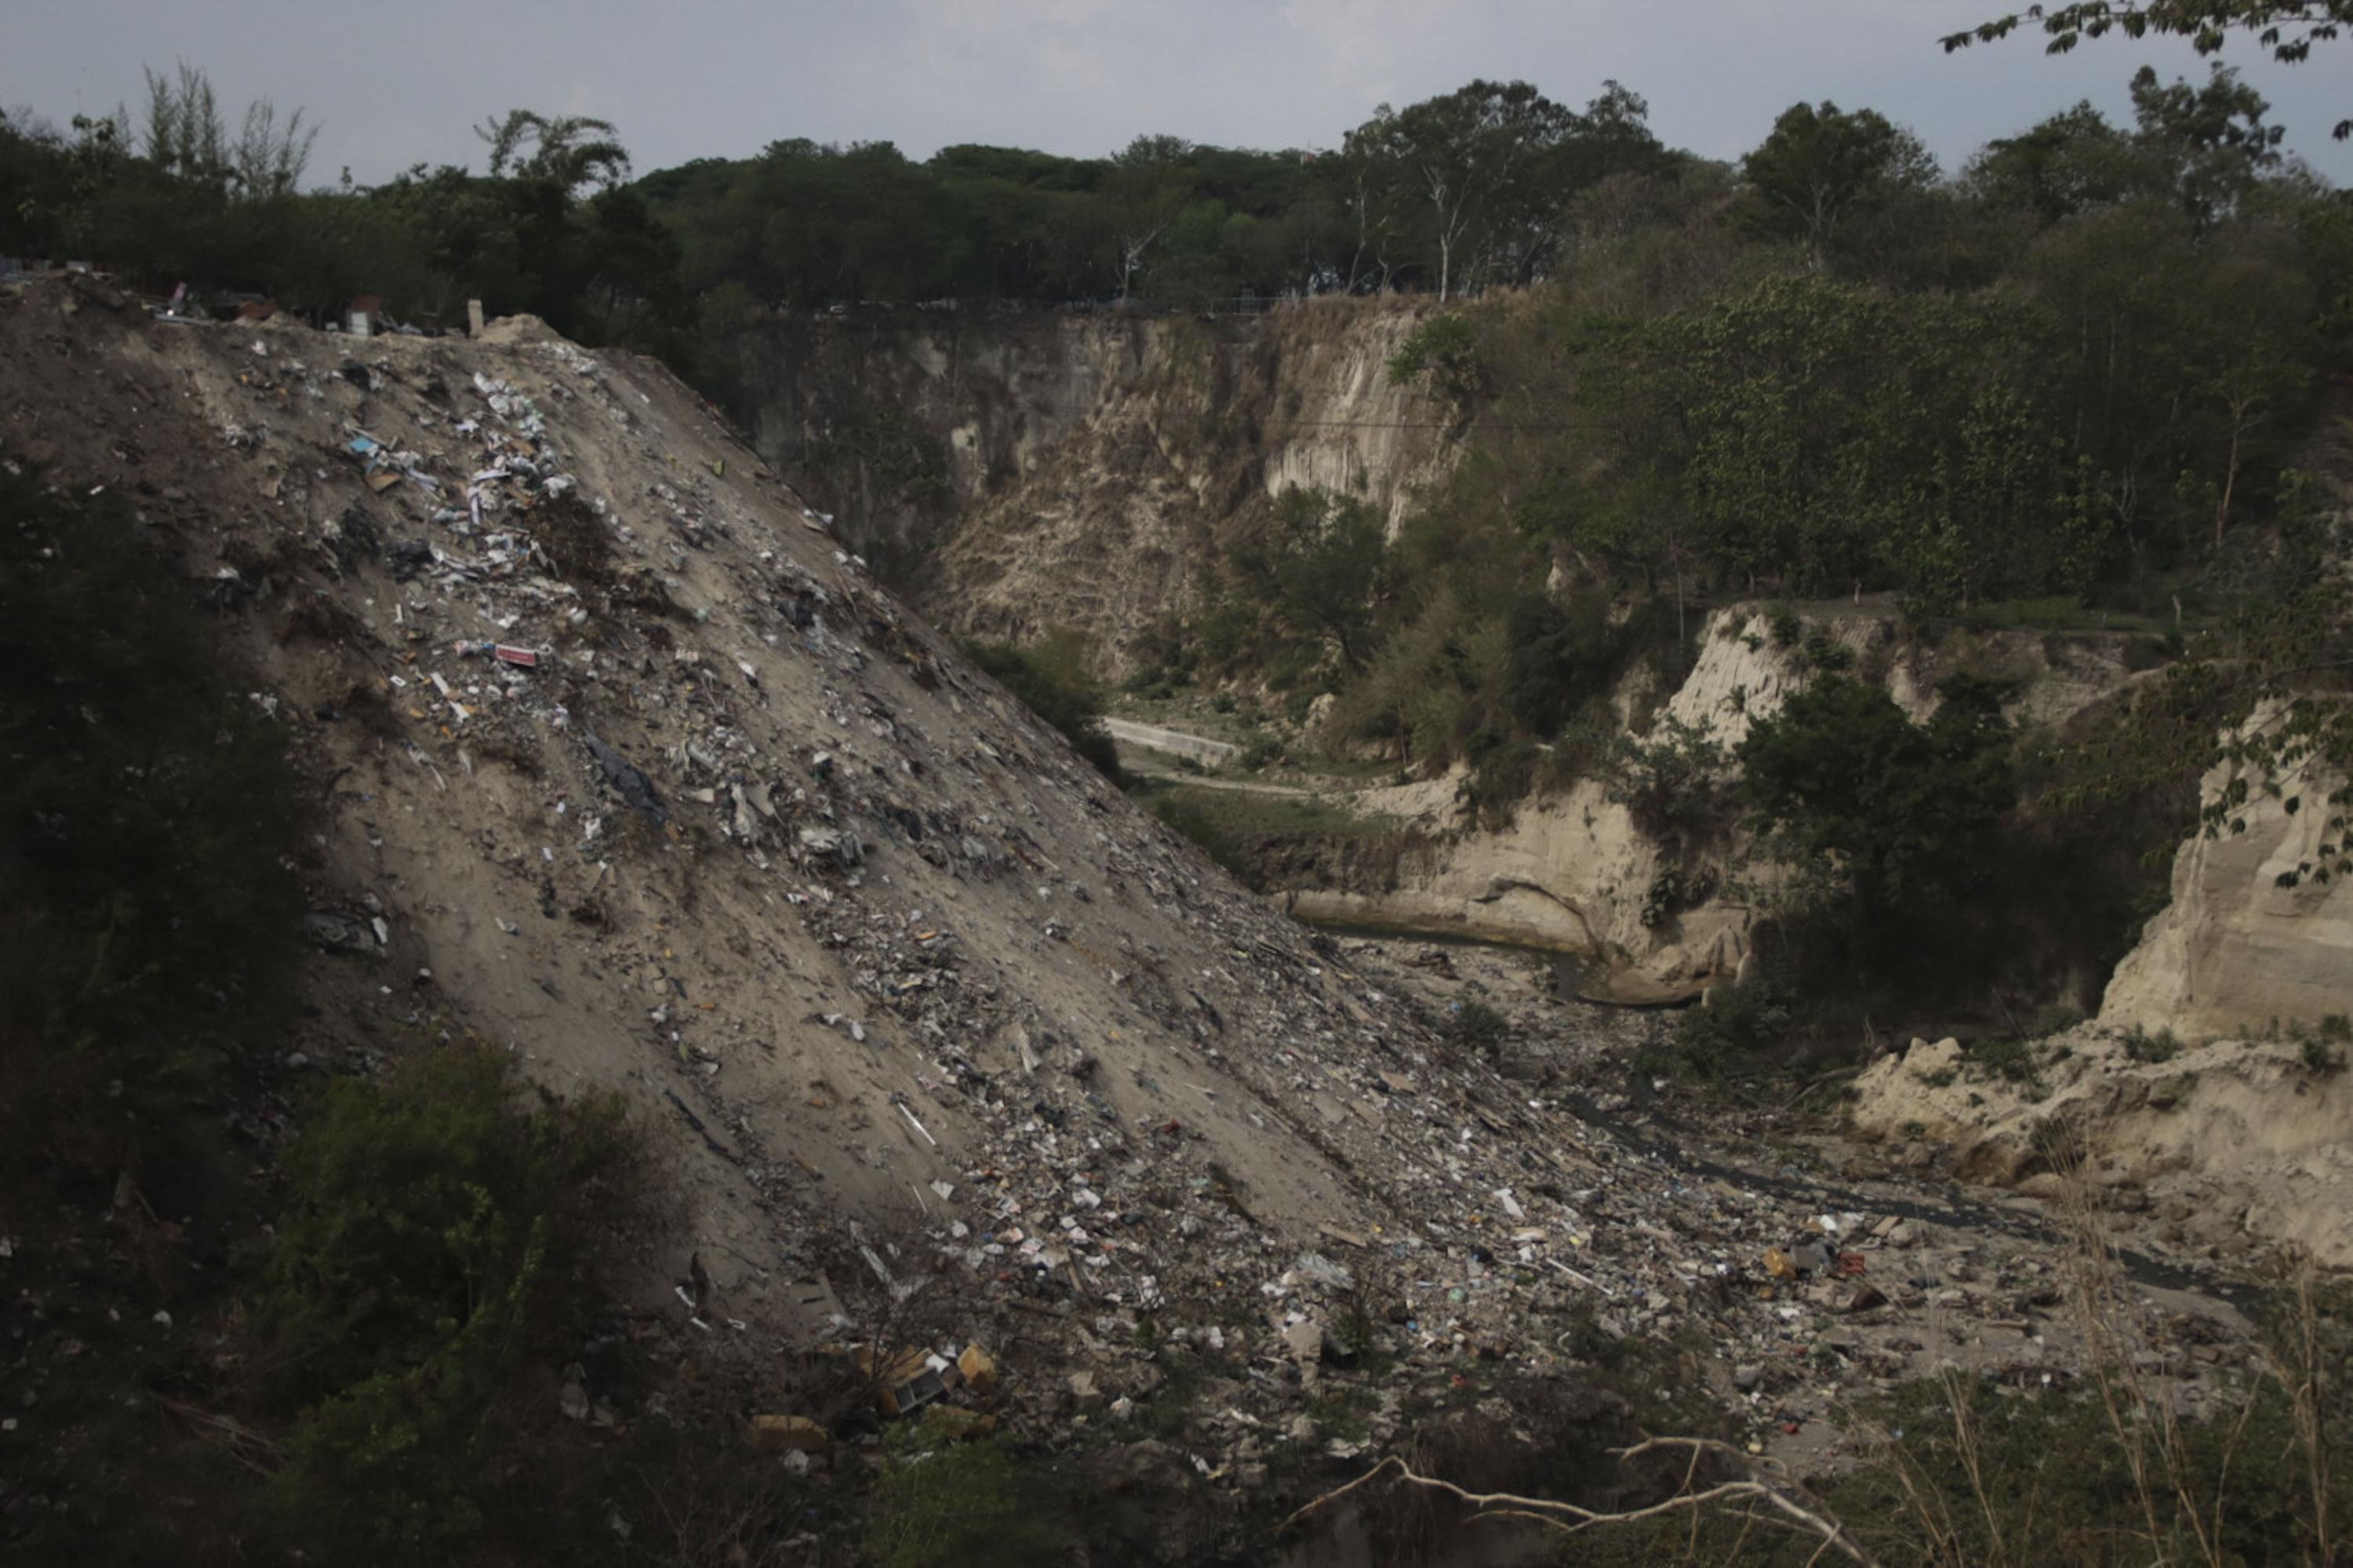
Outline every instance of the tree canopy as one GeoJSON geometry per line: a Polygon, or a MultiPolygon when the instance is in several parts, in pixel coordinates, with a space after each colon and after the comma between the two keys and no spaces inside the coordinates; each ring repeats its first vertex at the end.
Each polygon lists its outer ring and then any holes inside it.
{"type": "MultiPolygon", "coordinates": [[[[2252,35],[2259,47],[2284,64],[2307,60],[2314,44],[2335,41],[2353,20],[2353,0],[2077,0],[2069,4],[2029,6],[2023,13],[2010,13],[1943,38],[1947,52],[2009,37],[2023,24],[2038,25],[2048,39],[2047,53],[2059,54],[2116,32],[2134,40],[2153,36],[2188,37],[2201,55],[2220,52],[2233,33],[2252,35]]],[[[2338,141],[2353,137],[2353,118],[2337,122],[2332,133],[2338,141]]]]}
{"type": "Polygon", "coordinates": [[[1925,724],[1914,724],[1885,691],[1834,673],[1791,696],[1778,714],[1757,726],[1738,748],[1743,792],[1757,825],[1784,854],[1801,863],[1830,863],[1847,885],[1863,928],[1901,904],[1947,896],[1968,882],[1974,855],[2015,800],[2008,727],[2001,715],[1999,688],[1975,677],[1948,680],[1935,715],[1925,724]]]}

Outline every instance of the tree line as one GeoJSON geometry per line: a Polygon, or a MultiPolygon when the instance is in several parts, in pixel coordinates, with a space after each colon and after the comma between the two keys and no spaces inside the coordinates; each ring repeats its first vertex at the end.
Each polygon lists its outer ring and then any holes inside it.
{"type": "Polygon", "coordinates": [[[205,74],[184,66],[169,76],[150,70],[143,111],[75,117],[68,128],[0,118],[0,252],[37,260],[85,260],[113,270],[160,294],[185,283],[201,299],[265,296],[286,309],[334,317],[359,296],[375,297],[393,319],[427,328],[464,325],[467,299],[480,298],[494,313],[533,313],[586,343],[625,342],[685,355],[694,311],[679,278],[679,241],[629,182],[630,161],[607,122],[515,110],[480,125],[485,167],[417,164],[378,185],[305,185],[318,126],[301,110],[285,117],[266,99],[250,105],[234,127],[205,74]]]}
{"type": "Polygon", "coordinates": [[[1228,561],[1201,611],[1159,652],[1180,663],[1338,694],[1343,735],[1429,765],[1549,743],[1641,646],[1679,667],[1703,605],[1739,598],[1827,599],[1888,593],[1916,621],[2025,600],[2053,625],[2106,611],[2171,634],[2254,596],[2287,599],[2326,575],[2331,517],[2296,462],[2353,342],[2353,204],[2284,152],[2263,100],[2224,67],[2200,83],[2135,77],[2129,125],[2081,103],[1987,146],[1947,179],[1911,135],[1872,111],[1795,105],[1736,169],[1684,159],[1606,175],[1566,202],[1546,281],[1428,317],[1390,368],[1423,391],[1463,450],[1460,465],[1388,538],[1357,496],[1298,497],[1272,506],[1228,561]]]}
{"type": "Polygon", "coordinates": [[[317,307],[364,292],[425,324],[461,320],[463,299],[480,296],[496,311],[529,310],[585,338],[653,337],[695,325],[696,302],[807,308],[848,302],[1151,300],[1193,305],[1237,296],[1423,289],[1447,297],[1541,278],[1560,250],[1568,200],[1606,177],[1689,161],[1659,143],[1641,98],[1614,82],[1577,111],[1522,82],[1479,82],[1398,111],[1383,104],[1335,150],[1253,151],[1147,134],[1101,158],[965,144],[916,162],[891,144],[779,140],[748,160],[702,159],[637,179],[609,122],[516,111],[480,126],[484,165],[416,165],[381,185],[303,185],[318,126],[260,101],[236,125],[200,70],[167,75],[151,72],[144,112],[75,118],[69,129],[0,121],[0,177],[17,196],[0,216],[0,245],[21,256],[90,258],[164,287],[184,281],[317,307]]]}

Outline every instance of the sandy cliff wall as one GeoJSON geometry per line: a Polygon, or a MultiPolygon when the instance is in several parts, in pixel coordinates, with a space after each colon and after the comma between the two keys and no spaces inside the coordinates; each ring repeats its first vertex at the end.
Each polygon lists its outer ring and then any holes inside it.
{"type": "MultiPolygon", "coordinates": [[[[2191,1038],[2262,1030],[2275,1020],[2287,1024],[2313,1024],[2330,1014],[2353,1014],[2353,885],[2341,877],[2309,874],[2333,857],[2318,853],[2320,844],[2343,841],[2342,809],[2328,800],[2347,781],[2323,762],[2307,758],[2272,775],[2250,764],[2226,762],[2209,771],[2202,787],[2206,800],[2217,800],[2244,774],[2247,804],[2234,818],[2244,830],[2188,840],[2175,856],[2170,902],[2146,927],[2140,945],[2119,965],[2103,1001],[2102,1021],[2120,1027],[2167,1028],[2191,1038]]],[[[2258,726],[2277,723],[2276,712],[2256,718],[2258,726]]]]}
{"type": "MultiPolygon", "coordinates": [[[[1300,887],[1285,896],[1299,917],[1546,948],[1589,958],[1588,994],[1636,1003],[1683,1000],[1740,972],[1761,903],[1783,874],[1749,859],[1746,836],[1732,829],[1694,845],[1663,846],[1592,778],[1528,804],[1501,831],[1482,831],[1420,794],[1369,791],[1362,804],[1446,830],[1438,842],[1408,857],[1380,885],[1300,887]],[[1669,874],[1685,888],[1716,888],[1687,908],[1661,882],[1669,874]]],[[[2054,724],[2114,694],[2128,678],[2114,651],[2095,644],[2063,645],[2027,633],[1951,639],[1931,645],[1902,637],[1891,612],[1871,607],[1813,607],[1806,619],[1848,650],[1863,677],[1880,682],[1916,721],[1934,712],[1936,683],[1961,667],[2014,678],[2011,716],[2018,724],[2054,724]]],[[[1670,721],[1704,728],[1727,754],[1808,679],[1801,650],[1775,644],[1768,618],[1754,605],[1712,612],[1698,638],[1692,667],[1648,727],[1654,739],[1670,721]]]]}
{"type": "Polygon", "coordinates": [[[800,478],[850,545],[871,556],[936,620],[960,632],[1019,639],[1061,626],[1084,631],[1108,670],[1122,670],[1138,633],[1184,608],[1219,543],[1251,524],[1267,498],[1297,485],[1360,495],[1394,522],[1447,461],[1441,415],[1419,390],[1391,384],[1386,366],[1424,313],[1416,302],[1315,301],[1287,305],[1266,314],[1210,319],[1092,313],[907,313],[867,318],[775,321],[746,338],[742,350],[748,418],[762,455],[800,478]]]}

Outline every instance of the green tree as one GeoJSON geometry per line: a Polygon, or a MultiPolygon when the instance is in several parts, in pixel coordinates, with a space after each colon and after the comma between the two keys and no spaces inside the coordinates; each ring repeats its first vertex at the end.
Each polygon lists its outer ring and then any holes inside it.
{"type": "Polygon", "coordinates": [[[1848,885],[1857,930],[1868,936],[1880,919],[1957,892],[1969,882],[1974,863],[2014,799],[2010,732],[2000,712],[1999,686],[1972,677],[1956,677],[1940,687],[1941,705],[1926,725],[1913,724],[1884,691],[1843,675],[1830,675],[1792,696],[1777,715],[1755,726],[1738,748],[1742,789],[1755,825],[1780,854],[1803,864],[1830,869],[1848,885]]]}
{"type": "Polygon", "coordinates": [[[1541,177],[1548,154],[1571,130],[1572,114],[1527,83],[1476,80],[1453,92],[1396,111],[1384,104],[1346,139],[1350,154],[1365,159],[1382,178],[1420,207],[1415,229],[1426,249],[1440,301],[1476,285],[1525,236],[1552,195],[1541,177]]]}
{"type": "Polygon", "coordinates": [[[1141,135],[1113,158],[1104,188],[1114,227],[1117,297],[1125,301],[1155,248],[1184,209],[1193,191],[1187,161],[1193,146],[1181,138],[1168,135],[1141,135]]]}
{"type": "Polygon", "coordinates": [[[1362,673],[1373,650],[1376,597],[1383,584],[1386,541],[1382,521],[1365,503],[1323,491],[1293,488],[1278,499],[1271,526],[1262,542],[1235,551],[1232,559],[1238,590],[1272,613],[1283,633],[1326,646],[1350,673],[1362,673]]]}
{"type": "Polygon", "coordinates": [[[1987,206],[2029,211],[2046,226],[2106,206],[2148,188],[2150,178],[2145,150],[2114,126],[2089,101],[2081,101],[2019,135],[1994,140],[1966,165],[1961,183],[1969,195],[1987,206]]]}
{"type": "Polygon", "coordinates": [[[1431,316],[1416,327],[1388,363],[1388,376],[1394,383],[1409,384],[1427,378],[1430,389],[1454,405],[1459,415],[1468,416],[1482,395],[1483,377],[1478,355],[1479,334],[1472,321],[1459,313],[1448,313],[1431,316]]]}
{"type": "Polygon", "coordinates": [[[2142,67],[2130,82],[2140,142],[2170,171],[2173,193],[2192,220],[2203,228],[2233,210],[2261,175],[2281,164],[2278,147],[2285,128],[2263,122],[2270,105],[2230,68],[2216,63],[2205,86],[2194,88],[2185,80],[2162,85],[2152,68],[2142,67]]]}
{"type": "Polygon", "coordinates": [[[1764,143],[1742,159],[1743,174],[1764,205],[1763,226],[1802,240],[1814,269],[1826,267],[1831,240],[1841,224],[1860,211],[1904,191],[1926,188],[1937,177],[1935,161],[1915,136],[1869,108],[1850,113],[1826,101],[1818,106],[1800,102],[1781,113],[1764,143]]]}
{"type": "MultiPolygon", "coordinates": [[[[2048,38],[2047,53],[2068,53],[2084,39],[2098,39],[2114,31],[2134,40],[2152,36],[2187,37],[2201,55],[2221,51],[2232,33],[2253,34],[2257,45],[2285,64],[2308,59],[2313,44],[2336,40],[2353,21],[2353,0],[2076,0],[2067,4],[2031,6],[2022,13],[2010,13],[1942,39],[1946,52],[2006,37],[2024,22],[2038,23],[2048,38]]],[[[2353,136],[2353,119],[2336,124],[2332,134],[2340,141],[2353,136]]]]}
{"type": "Polygon", "coordinates": [[[586,116],[546,116],[519,107],[475,127],[475,133],[488,147],[491,177],[547,183],[573,198],[590,187],[612,189],[628,176],[629,160],[612,122],[586,116]]]}

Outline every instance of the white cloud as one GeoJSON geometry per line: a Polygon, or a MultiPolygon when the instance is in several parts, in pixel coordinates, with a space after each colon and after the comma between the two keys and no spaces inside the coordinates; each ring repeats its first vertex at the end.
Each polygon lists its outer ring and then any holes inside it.
{"type": "Polygon", "coordinates": [[[1051,27],[1078,29],[1115,10],[1115,0],[914,0],[909,8],[941,26],[966,33],[998,34],[1011,28],[1051,27]]]}

